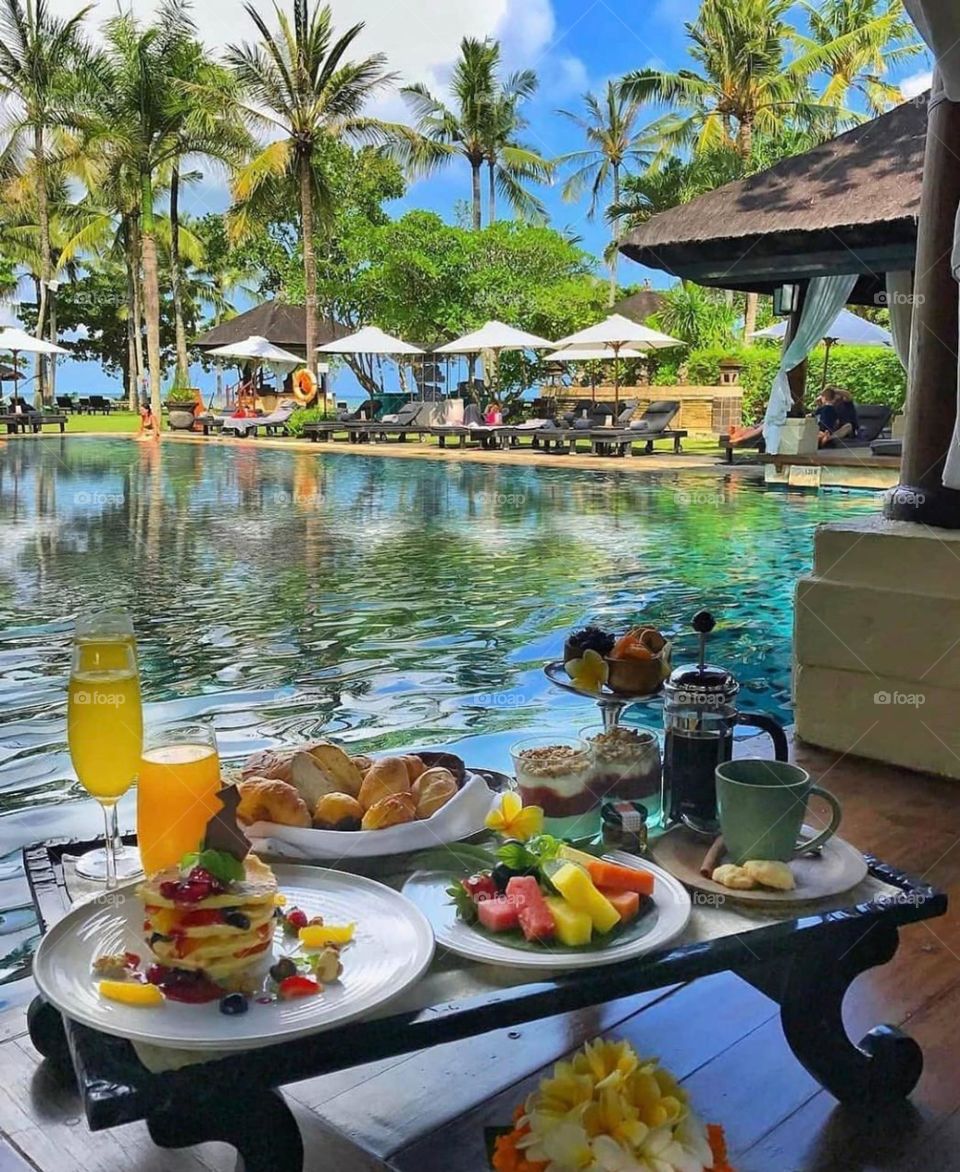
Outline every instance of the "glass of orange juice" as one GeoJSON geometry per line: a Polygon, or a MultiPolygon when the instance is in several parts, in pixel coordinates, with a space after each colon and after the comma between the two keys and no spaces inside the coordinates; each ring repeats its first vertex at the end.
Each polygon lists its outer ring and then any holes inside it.
{"type": "Polygon", "coordinates": [[[104,611],[77,619],[68,689],[67,719],[68,741],[71,758],[80,783],[103,806],[105,821],[105,848],[85,853],[76,862],[77,873],[87,878],[106,881],[108,887],[115,886],[118,878],[133,878],[141,872],[138,852],[122,846],[117,829],[117,802],[135,781],[142,745],[142,713],[136,649],[131,618],[124,611],[104,611]]]}
{"type": "Polygon", "coordinates": [[[221,787],[220,765],[214,731],[200,724],[161,729],[147,736],[139,766],[137,812],[138,843],[144,870],[148,876],[179,863],[186,853],[200,849],[207,822],[223,807],[216,794],[221,787]]]}

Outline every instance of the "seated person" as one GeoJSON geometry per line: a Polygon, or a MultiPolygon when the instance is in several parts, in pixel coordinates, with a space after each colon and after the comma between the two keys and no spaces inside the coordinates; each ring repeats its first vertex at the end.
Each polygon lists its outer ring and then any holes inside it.
{"type": "Polygon", "coordinates": [[[813,414],[818,420],[818,447],[828,446],[834,441],[850,438],[856,435],[859,425],[855,407],[849,395],[844,391],[834,386],[825,386],[818,397],[813,414]]]}
{"type": "Polygon", "coordinates": [[[502,424],[503,420],[502,410],[496,402],[491,402],[484,408],[484,420],[487,425],[494,426],[498,426],[502,424]]]}
{"type": "Polygon", "coordinates": [[[138,439],[149,438],[159,441],[160,435],[159,421],[153,413],[149,398],[141,401],[139,412],[140,421],[138,435],[138,439]]]}

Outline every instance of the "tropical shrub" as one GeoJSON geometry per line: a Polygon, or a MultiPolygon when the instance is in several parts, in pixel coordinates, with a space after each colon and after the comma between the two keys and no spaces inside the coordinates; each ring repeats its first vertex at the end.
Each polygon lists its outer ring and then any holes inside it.
{"type": "Polygon", "coordinates": [[[289,434],[297,438],[302,438],[304,431],[304,427],[307,423],[321,421],[335,418],[336,413],[333,409],[314,406],[313,407],[297,409],[291,416],[286,425],[289,434]]]}

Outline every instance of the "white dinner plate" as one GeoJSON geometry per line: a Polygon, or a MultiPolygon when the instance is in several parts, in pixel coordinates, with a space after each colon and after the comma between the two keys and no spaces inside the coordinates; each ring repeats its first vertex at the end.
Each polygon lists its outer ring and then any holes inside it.
{"type": "MultiPolygon", "coordinates": [[[[339,981],[327,984],[323,994],[263,1005],[251,1000],[247,1013],[230,1017],[220,1012],[217,1001],[195,1006],[168,1000],[156,1007],[132,1007],[101,998],[91,972],[92,962],[101,955],[128,951],[150,956],[142,933],[143,907],[132,883],[74,908],[42,938],[32,969],[41,994],[67,1017],[106,1033],[149,1044],[191,1050],[231,1051],[258,1047],[328,1029],[369,1014],[418,980],[431,963],[434,945],[431,927],[422,913],[398,892],[370,879],[315,867],[279,865],[273,867],[287,908],[298,906],[310,916],[322,915],[329,924],[356,923],[354,941],[342,952],[343,973],[339,981]]],[[[275,954],[289,950],[278,924],[275,954]]]]}
{"type": "Polygon", "coordinates": [[[604,855],[606,859],[629,866],[639,866],[655,875],[652,907],[607,946],[573,949],[555,943],[516,946],[502,941],[495,936],[460,920],[445,890],[456,878],[448,872],[420,871],[411,876],[403,887],[403,894],[419,907],[431,924],[438,945],[468,959],[496,965],[536,969],[567,970],[594,967],[624,961],[663,947],[675,939],[684,931],[691,913],[691,899],[683,885],[660,867],[626,853],[614,851],[604,855]]]}

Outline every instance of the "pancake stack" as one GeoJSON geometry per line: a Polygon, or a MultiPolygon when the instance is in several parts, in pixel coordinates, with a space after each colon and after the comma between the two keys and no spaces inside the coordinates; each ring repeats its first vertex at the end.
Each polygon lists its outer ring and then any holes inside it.
{"type": "Polygon", "coordinates": [[[181,890],[191,885],[176,868],[156,874],[136,889],[145,906],[144,930],[149,946],[160,964],[169,968],[203,973],[215,983],[237,985],[252,969],[259,969],[271,954],[278,889],[272,869],[251,853],[244,860],[245,878],[230,883],[199,899],[171,898],[171,894],[197,894],[181,890]]]}

